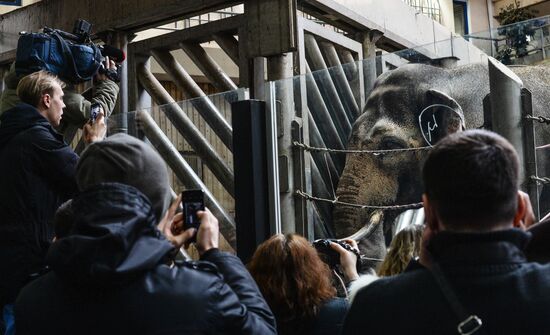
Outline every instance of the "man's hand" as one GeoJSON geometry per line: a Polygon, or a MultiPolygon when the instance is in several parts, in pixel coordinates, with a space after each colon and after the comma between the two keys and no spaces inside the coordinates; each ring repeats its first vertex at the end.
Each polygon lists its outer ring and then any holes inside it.
{"type": "MultiPolygon", "coordinates": [[[[204,211],[197,211],[197,216],[201,221],[198,232],[197,231],[196,247],[198,251],[201,256],[207,251],[213,248],[218,248],[219,244],[219,228],[218,221],[206,207],[204,211]]],[[[191,230],[196,230],[192,228],[191,230]]]]}
{"type": "Polygon", "coordinates": [[[179,249],[191,239],[194,235],[195,229],[189,229],[182,232],[183,222],[184,218],[182,213],[176,213],[177,210],[181,202],[181,193],[171,205],[164,217],[157,226],[157,227],[173,245],[175,248],[179,249]]]}
{"type": "MultiPolygon", "coordinates": [[[[105,57],[104,65],[105,71],[112,71],[116,72],[117,71],[117,67],[115,62],[111,60],[110,60],[108,56],[105,57]]],[[[104,80],[109,79],[106,73],[99,74],[99,72],[96,76],[96,79],[99,80],[104,80]]]]}
{"type": "MultiPolygon", "coordinates": [[[[337,252],[340,256],[340,264],[341,266],[347,281],[349,282],[357,279],[359,276],[357,272],[356,265],[358,260],[356,254],[347,250],[341,246],[337,243],[331,242],[330,247],[337,252]]],[[[358,250],[358,246],[355,240],[349,239],[341,240],[347,243],[353,247],[354,249],[358,250]]]]}
{"type": "Polygon", "coordinates": [[[536,220],[530,199],[528,194],[522,191],[518,191],[519,197],[524,200],[523,201],[525,205],[525,213],[523,217],[519,222],[517,228],[519,228],[525,230],[529,227],[534,224],[536,220]]]}
{"type": "Polygon", "coordinates": [[[100,141],[104,139],[106,134],[107,128],[105,122],[104,113],[102,108],[100,111],[94,123],[91,120],[83,126],[83,137],[85,144],[89,144],[96,141],[100,141]]]}

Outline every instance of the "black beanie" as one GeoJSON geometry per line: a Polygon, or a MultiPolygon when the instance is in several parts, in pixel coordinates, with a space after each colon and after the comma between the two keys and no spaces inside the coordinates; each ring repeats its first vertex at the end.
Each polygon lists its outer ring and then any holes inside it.
{"type": "Polygon", "coordinates": [[[77,166],[76,176],[78,188],[82,191],[96,184],[103,182],[116,182],[133,186],[147,196],[151,203],[158,221],[161,220],[170,203],[171,198],[166,165],[158,153],[151,147],[138,139],[120,132],[102,141],[95,142],[88,147],[81,156],[77,166]]]}

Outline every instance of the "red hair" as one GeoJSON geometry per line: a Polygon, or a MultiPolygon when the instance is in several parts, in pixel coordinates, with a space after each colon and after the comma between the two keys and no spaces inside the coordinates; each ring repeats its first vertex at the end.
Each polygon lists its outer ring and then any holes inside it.
{"type": "Polygon", "coordinates": [[[279,333],[282,334],[290,332],[299,333],[308,326],[317,313],[322,304],[327,300],[336,296],[336,291],[331,282],[331,272],[327,265],[319,258],[317,252],[305,238],[295,234],[284,235],[280,234],[273,236],[258,247],[247,267],[256,281],[262,293],[276,317],[279,333]]]}

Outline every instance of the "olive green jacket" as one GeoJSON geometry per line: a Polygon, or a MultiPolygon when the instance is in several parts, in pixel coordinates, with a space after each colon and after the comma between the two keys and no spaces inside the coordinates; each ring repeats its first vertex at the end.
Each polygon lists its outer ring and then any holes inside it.
{"type": "MultiPolygon", "coordinates": [[[[99,103],[105,112],[106,116],[110,116],[115,106],[119,90],[118,84],[108,79],[98,81],[94,88],[94,94],[90,101],[86,100],[82,95],[74,92],[66,88],[64,90],[64,99],[65,107],[61,123],[57,130],[62,134],[70,130],[74,132],[75,128],[81,128],[88,120],[90,116],[90,108],[93,103],[99,103]]],[[[2,93],[0,100],[0,115],[5,111],[14,107],[20,102],[19,98],[16,93],[16,89],[20,78],[18,78],[15,72],[13,63],[10,70],[4,78],[6,88],[2,93]]]]}

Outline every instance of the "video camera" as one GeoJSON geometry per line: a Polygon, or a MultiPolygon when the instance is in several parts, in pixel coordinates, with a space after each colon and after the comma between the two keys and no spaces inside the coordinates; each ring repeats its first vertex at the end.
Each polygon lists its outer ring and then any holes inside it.
{"type": "Polygon", "coordinates": [[[123,51],[110,45],[104,45],[94,44],[91,39],[91,24],[85,20],[79,19],[75,23],[72,33],[44,26],[42,33],[31,33],[21,32],[18,43],[15,68],[18,75],[24,75],[42,70],[46,70],[58,75],[63,79],[75,84],[81,82],[89,80],[98,73],[104,74],[110,79],[117,82],[120,80],[120,65],[117,70],[107,69],[102,64],[107,56],[118,64],[122,63],[126,57],[123,51]]]}
{"type": "Polygon", "coordinates": [[[358,273],[361,268],[361,258],[358,250],[355,249],[349,244],[344,241],[340,241],[335,239],[320,239],[313,242],[313,246],[317,251],[320,257],[331,269],[335,269],[340,263],[340,255],[335,250],[331,248],[330,243],[332,242],[338,244],[348,251],[354,253],[357,257],[357,261],[356,266],[358,273]]]}

